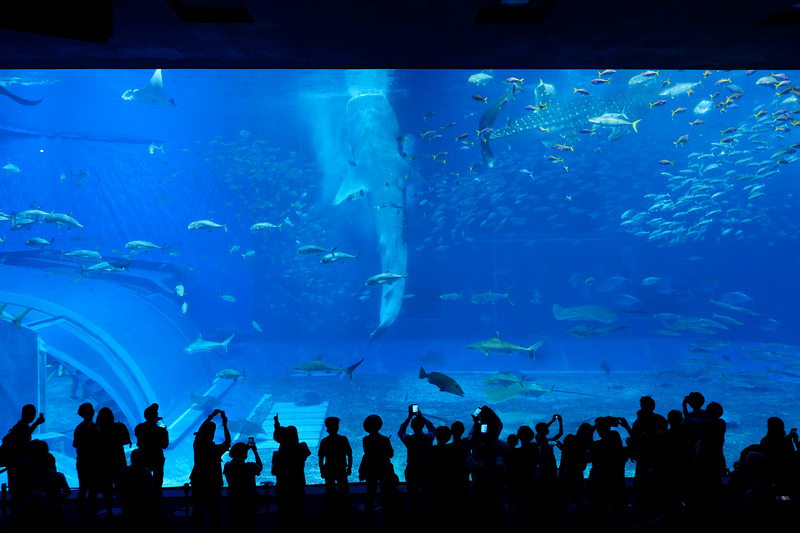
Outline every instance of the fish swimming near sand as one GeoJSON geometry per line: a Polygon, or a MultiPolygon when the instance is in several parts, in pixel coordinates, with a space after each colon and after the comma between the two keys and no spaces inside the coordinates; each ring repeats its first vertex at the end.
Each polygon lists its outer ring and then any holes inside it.
{"type": "Polygon", "coordinates": [[[419,379],[427,379],[432,384],[438,387],[441,392],[446,392],[464,397],[464,392],[455,380],[444,374],[437,372],[426,373],[423,367],[420,367],[419,375],[419,379]]]}

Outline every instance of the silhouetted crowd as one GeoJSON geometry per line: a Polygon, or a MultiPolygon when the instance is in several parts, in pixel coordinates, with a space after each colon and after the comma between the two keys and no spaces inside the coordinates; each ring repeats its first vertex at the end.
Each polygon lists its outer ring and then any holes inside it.
{"type": "MultiPolygon", "coordinates": [[[[691,392],[683,401],[682,409],[669,411],[666,417],[656,413],[654,399],[644,396],[632,425],[624,418],[602,416],[580,425],[574,434],[563,435],[563,419],[556,413],[550,421],[521,427],[502,441],[503,422],[488,405],[474,411],[469,431],[461,421],[435,427],[414,403],[397,434],[407,451],[404,492],[392,462],[394,451],[390,438],[381,434],[382,419],[375,413],[364,419],[363,457],[356,473],[365,486],[362,513],[353,508],[349,486],[354,457],[348,438],[339,434],[339,418],[326,418],[327,436],[321,440],[318,451],[319,467],[326,486],[318,518],[306,515],[305,464],[311,452],[293,426],[283,427],[275,415],[273,439],[280,445],[271,458],[280,531],[293,533],[321,525],[328,528],[446,531],[631,531],[781,531],[797,527],[800,456],[796,427],[787,433],[781,418],[770,417],[762,440],[745,448],[728,472],[723,450],[726,428],[721,404],[708,403],[699,392],[691,392]],[[626,462],[636,465],[633,480],[625,480],[626,462]],[[560,465],[554,450],[560,449],[560,465]]],[[[145,421],[135,427],[136,446],[127,465],[124,446],[133,446],[128,429],[105,407],[96,414],[90,402],[77,409],[82,420],[74,430],[78,480],[76,507],[80,524],[95,525],[98,519],[98,494],[102,494],[103,519],[111,522],[114,499],[123,512],[113,520],[125,531],[147,531],[162,518],[163,450],[169,446],[169,435],[154,403],[144,411],[145,421]]],[[[264,468],[254,440],[232,444],[225,411],[215,410],[202,422],[194,438],[194,465],[191,473],[192,531],[222,531],[225,515],[229,532],[252,532],[263,500],[255,481],[264,468]],[[214,442],[217,416],[223,426],[224,442],[214,442]],[[223,513],[223,477],[227,482],[227,504],[223,513]],[[231,459],[223,466],[226,451],[231,459]]],[[[63,504],[71,492],[45,441],[32,439],[33,431],[45,421],[33,405],[25,405],[19,422],[12,427],[0,445],[0,465],[7,467],[13,526],[18,530],[63,530],[66,525],[63,504]]]]}

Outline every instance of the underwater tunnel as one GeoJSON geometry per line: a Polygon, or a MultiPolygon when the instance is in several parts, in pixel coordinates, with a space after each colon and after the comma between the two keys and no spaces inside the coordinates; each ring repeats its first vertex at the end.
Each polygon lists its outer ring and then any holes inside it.
{"type": "Polygon", "coordinates": [[[83,273],[80,264],[66,261],[55,251],[5,253],[0,260],[0,279],[4,280],[0,301],[6,304],[0,331],[4,380],[0,384],[0,398],[3,416],[10,418],[1,422],[8,428],[16,422],[20,404],[35,403],[43,410],[47,404],[45,392],[47,379],[55,372],[70,372],[73,378],[73,386],[83,386],[98,403],[97,409],[108,406],[114,412],[116,420],[124,422],[131,429],[141,421],[144,408],[154,402],[159,403],[162,416],[174,417],[188,406],[190,389],[200,383],[210,383],[215,377],[205,353],[187,354],[182,350],[196,338],[197,332],[191,320],[182,314],[170,287],[174,285],[175,267],[132,261],[123,272],[83,273]],[[19,326],[13,325],[9,319],[30,308],[19,326]],[[158,336],[147,332],[159,331],[158,336]]]}

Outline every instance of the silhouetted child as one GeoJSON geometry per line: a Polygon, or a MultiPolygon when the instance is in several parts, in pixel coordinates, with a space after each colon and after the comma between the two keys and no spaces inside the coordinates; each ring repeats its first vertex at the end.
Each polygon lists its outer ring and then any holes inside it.
{"type": "Polygon", "coordinates": [[[119,500],[122,510],[121,516],[125,531],[138,531],[148,527],[156,512],[157,493],[153,474],[146,465],[145,458],[145,452],[138,448],[132,451],[130,457],[130,465],[122,469],[115,480],[119,500]]]}
{"type": "Polygon", "coordinates": [[[352,450],[347,437],[338,434],[340,421],[338,417],[329,417],[324,420],[328,435],[321,440],[318,451],[320,473],[325,480],[326,494],[331,496],[337,494],[337,488],[340,496],[341,508],[350,510],[349,487],[348,478],[352,470],[352,450]]]}
{"type": "Polygon", "coordinates": [[[365,501],[366,525],[369,530],[373,525],[374,504],[379,484],[384,508],[384,520],[391,520],[393,512],[396,512],[397,504],[392,508],[393,503],[392,498],[397,499],[396,489],[397,485],[397,479],[391,459],[395,454],[389,437],[380,434],[379,432],[382,427],[382,419],[377,414],[371,414],[364,420],[363,428],[369,434],[361,439],[364,452],[359,469],[359,479],[365,482],[366,486],[365,501]]]}

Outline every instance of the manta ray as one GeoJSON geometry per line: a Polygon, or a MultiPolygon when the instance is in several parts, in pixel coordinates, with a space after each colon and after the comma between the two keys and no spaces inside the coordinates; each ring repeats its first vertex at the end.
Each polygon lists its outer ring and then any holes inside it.
{"type": "Polygon", "coordinates": [[[554,317],[558,320],[580,321],[591,320],[596,320],[605,323],[611,323],[617,319],[617,315],[614,310],[605,307],[594,305],[582,305],[566,308],[554,303],[552,310],[554,317]]]}
{"type": "MultiPolygon", "coordinates": [[[[348,102],[346,110],[347,133],[355,166],[349,171],[334,200],[334,205],[338,205],[353,195],[366,196],[377,236],[382,272],[407,273],[407,234],[406,183],[413,170],[403,156],[400,128],[392,106],[384,95],[368,93],[355,96],[348,102]]],[[[402,304],[406,281],[404,277],[393,283],[382,285],[382,293],[379,325],[371,334],[370,343],[383,334],[396,320],[402,304]]]]}
{"type": "Polygon", "coordinates": [[[174,99],[167,98],[163,85],[163,81],[161,73],[161,69],[157,69],[147,84],[140,89],[127,90],[122,96],[123,99],[129,101],[133,100],[143,104],[167,107],[175,107],[174,99]]]}
{"type": "Polygon", "coordinates": [[[0,94],[8,97],[14,101],[22,105],[29,106],[33,106],[37,105],[42,102],[43,98],[35,101],[24,99],[20,97],[15,95],[0,85],[0,94]]]}
{"type": "MultiPolygon", "coordinates": [[[[659,87],[653,80],[648,80],[621,92],[600,96],[586,96],[561,102],[556,98],[553,86],[542,82],[535,90],[538,105],[537,109],[518,119],[510,118],[505,127],[493,129],[482,139],[481,146],[483,159],[489,167],[493,167],[496,159],[491,149],[490,142],[505,141],[510,148],[511,143],[524,137],[532,138],[546,144],[564,142],[561,136],[571,132],[576,133],[579,129],[592,127],[589,119],[603,116],[610,113],[626,117],[630,123],[641,118],[650,108],[649,103],[658,95],[659,87]]],[[[509,91],[488,107],[479,121],[479,129],[493,128],[498,116],[507,103],[515,94],[509,91]]],[[[610,129],[609,140],[616,140],[630,133],[631,127],[621,126],[610,129]]]]}

